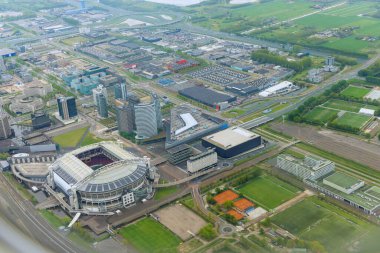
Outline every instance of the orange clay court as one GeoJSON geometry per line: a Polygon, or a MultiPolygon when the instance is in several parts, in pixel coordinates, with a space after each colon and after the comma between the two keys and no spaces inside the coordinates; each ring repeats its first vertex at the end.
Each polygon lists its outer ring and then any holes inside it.
{"type": "Polygon", "coordinates": [[[242,219],[243,219],[244,215],[241,214],[235,210],[231,210],[226,213],[234,217],[236,217],[234,218],[238,221],[242,219]]]}
{"type": "Polygon", "coordinates": [[[250,201],[244,198],[239,200],[238,200],[234,202],[234,206],[240,211],[243,212],[248,209],[255,206],[254,205],[251,201],[250,201]]]}
{"type": "Polygon", "coordinates": [[[217,203],[218,204],[224,204],[225,202],[234,200],[238,198],[240,196],[234,192],[230,190],[227,190],[215,196],[214,199],[217,203]]]}

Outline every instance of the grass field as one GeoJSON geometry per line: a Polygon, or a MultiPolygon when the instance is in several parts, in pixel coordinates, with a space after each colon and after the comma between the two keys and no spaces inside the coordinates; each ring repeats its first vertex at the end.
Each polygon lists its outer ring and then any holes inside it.
{"type": "Polygon", "coordinates": [[[138,221],[121,229],[120,229],[119,233],[139,252],[143,253],[166,252],[177,252],[177,248],[180,244],[181,240],[170,231],[162,225],[156,221],[151,218],[145,218],[138,221]]]}
{"type": "Polygon", "coordinates": [[[355,112],[359,112],[361,108],[373,109],[375,110],[379,109],[379,107],[370,105],[367,105],[359,103],[346,101],[342,100],[332,99],[323,104],[323,107],[326,107],[339,110],[346,111],[355,112]]]}
{"type": "Polygon", "coordinates": [[[96,143],[103,141],[103,139],[101,139],[90,133],[88,133],[84,138],[81,144],[81,146],[84,146],[96,143]]]}
{"type": "MultiPolygon", "coordinates": [[[[252,36],[280,41],[324,48],[336,50],[350,54],[355,53],[362,53],[366,54],[375,52],[380,44],[380,40],[372,41],[365,41],[360,38],[367,36],[380,37],[380,19],[370,16],[376,12],[376,3],[369,1],[350,1],[348,3],[311,15],[295,20],[291,25],[285,26],[278,26],[273,29],[267,30],[257,31],[252,36]],[[315,38],[313,37],[316,33],[333,29],[348,27],[357,27],[352,32],[343,37],[337,37],[315,38]]],[[[303,6],[299,7],[298,6],[294,9],[303,9],[303,6]]],[[[273,6],[278,4],[272,1],[273,6]]]]}
{"type": "Polygon", "coordinates": [[[367,88],[355,86],[349,86],[341,92],[342,95],[355,98],[362,98],[368,94],[371,90],[367,88]]]}
{"type": "Polygon", "coordinates": [[[172,187],[161,188],[157,189],[157,193],[156,191],[154,198],[155,200],[159,200],[168,196],[175,193],[178,189],[176,186],[172,186],[172,187]]]}
{"type": "Polygon", "coordinates": [[[88,41],[89,40],[85,38],[80,36],[75,36],[77,37],[73,37],[62,40],[62,43],[67,44],[65,45],[73,46],[73,45],[88,41]]]}
{"type": "Polygon", "coordinates": [[[334,110],[326,109],[328,108],[315,107],[314,109],[309,112],[305,115],[305,120],[309,121],[310,122],[320,122],[327,123],[329,122],[337,116],[338,112],[339,111],[334,110]]]}
{"type": "Polygon", "coordinates": [[[76,147],[83,136],[86,132],[88,128],[86,127],[78,129],[53,137],[53,142],[60,145],[61,148],[74,147],[76,147]]]}
{"type": "Polygon", "coordinates": [[[274,177],[268,175],[264,175],[256,178],[238,188],[239,193],[240,192],[253,201],[263,207],[267,209],[272,209],[289,200],[295,196],[299,189],[292,186],[274,177]]]}
{"type": "Polygon", "coordinates": [[[360,129],[373,117],[370,116],[348,112],[345,113],[340,117],[334,120],[333,123],[338,125],[341,126],[349,126],[360,129]]]}
{"type": "MultiPolygon", "coordinates": [[[[378,229],[373,225],[362,220],[332,205],[320,200],[315,197],[311,197],[311,198],[304,200],[272,218],[272,222],[287,230],[302,239],[311,240],[316,240],[322,243],[328,252],[334,252],[338,253],[349,252],[350,247],[356,244],[361,245],[362,248],[369,246],[361,243],[371,239],[371,235],[368,231],[370,230],[378,234],[378,229]]],[[[357,252],[363,252],[360,247],[357,252]]],[[[377,252],[375,251],[365,251],[368,252],[377,252]]]]}

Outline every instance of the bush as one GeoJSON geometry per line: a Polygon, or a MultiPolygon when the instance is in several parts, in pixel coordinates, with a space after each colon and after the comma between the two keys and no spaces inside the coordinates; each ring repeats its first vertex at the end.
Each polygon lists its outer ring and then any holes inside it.
{"type": "Polygon", "coordinates": [[[209,241],[210,241],[217,237],[217,234],[212,224],[208,224],[202,228],[199,232],[199,236],[203,239],[209,241]]]}

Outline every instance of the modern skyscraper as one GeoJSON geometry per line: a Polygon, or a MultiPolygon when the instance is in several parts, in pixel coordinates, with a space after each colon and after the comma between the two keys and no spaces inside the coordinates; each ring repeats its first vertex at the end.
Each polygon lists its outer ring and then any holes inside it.
{"type": "Polygon", "coordinates": [[[333,56],[329,56],[326,58],[325,65],[329,66],[333,66],[335,63],[335,58],[333,56]]]}
{"type": "Polygon", "coordinates": [[[119,83],[114,86],[115,98],[116,99],[120,99],[126,101],[128,97],[127,86],[128,85],[124,82],[120,82],[122,83],[119,83]]]}
{"type": "Polygon", "coordinates": [[[117,114],[118,130],[121,132],[133,133],[136,129],[135,118],[135,105],[139,104],[140,102],[140,98],[133,94],[129,94],[131,95],[128,95],[127,100],[123,105],[117,108],[117,114]]]}
{"type": "Polygon", "coordinates": [[[94,89],[92,90],[93,96],[93,100],[95,105],[97,105],[97,94],[103,94],[108,104],[108,98],[107,89],[102,85],[100,85],[98,86],[94,89]]]}
{"type": "Polygon", "coordinates": [[[74,97],[61,97],[57,99],[59,115],[63,120],[67,120],[77,116],[78,115],[77,110],[75,99],[74,97]]]}
{"type": "Polygon", "coordinates": [[[12,134],[12,130],[9,123],[8,117],[9,116],[4,113],[1,112],[1,109],[0,112],[0,139],[8,139],[12,134]]]}
{"type": "Polygon", "coordinates": [[[136,136],[137,139],[146,139],[154,136],[158,134],[158,130],[162,127],[162,118],[160,108],[159,99],[157,95],[153,94],[150,98],[142,102],[135,106],[135,110],[136,136]]]}
{"type": "Polygon", "coordinates": [[[108,106],[106,98],[103,93],[98,93],[96,96],[97,104],[96,102],[97,107],[98,115],[103,118],[107,118],[108,116],[108,106]]]}

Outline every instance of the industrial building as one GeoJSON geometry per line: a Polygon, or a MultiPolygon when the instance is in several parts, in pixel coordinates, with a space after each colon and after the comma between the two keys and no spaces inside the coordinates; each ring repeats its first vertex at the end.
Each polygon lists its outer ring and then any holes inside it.
{"type": "Polygon", "coordinates": [[[291,92],[292,91],[297,90],[299,87],[295,85],[291,82],[287,81],[284,81],[271,87],[259,93],[259,96],[264,97],[274,96],[277,95],[291,92]]]}
{"type": "Polygon", "coordinates": [[[186,88],[179,91],[179,94],[186,97],[211,107],[214,108],[218,108],[218,106],[220,106],[224,104],[228,105],[228,104],[233,102],[237,100],[235,96],[231,96],[227,94],[219,92],[206,88],[197,86],[193,86],[193,87],[186,88]]]}
{"type": "Polygon", "coordinates": [[[329,174],[334,171],[335,167],[335,163],[330,161],[308,156],[303,160],[297,159],[289,155],[282,154],[277,157],[277,167],[290,173],[303,180],[304,179],[317,180],[329,174]]]}
{"type": "Polygon", "coordinates": [[[77,116],[78,115],[75,98],[73,97],[59,97],[57,100],[59,116],[64,120],[68,120],[73,118],[77,116]]]}
{"type": "Polygon", "coordinates": [[[189,145],[185,144],[181,144],[181,145],[168,149],[167,151],[169,155],[168,160],[171,163],[176,165],[186,161],[192,156],[192,149],[189,145]]]}
{"type": "Polygon", "coordinates": [[[218,155],[224,158],[230,158],[242,154],[246,152],[254,149],[258,149],[263,147],[263,142],[261,136],[240,127],[232,127],[221,131],[207,136],[202,139],[202,145],[211,148],[215,148],[218,155]]]}
{"type": "Polygon", "coordinates": [[[187,162],[187,169],[189,173],[195,173],[199,171],[205,170],[216,166],[218,161],[217,154],[214,149],[210,149],[206,151],[191,157],[190,158],[187,162]]]}
{"type": "Polygon", "coordinates": [[[188,105],[181,105],[172,109],[171,112],[170,120],[165,126],[167,136],[166,139],[165,148],[169,149],[178,145],[191,142],[200,139],[205,136],[210,134],[228,128],[228,123],[221,119],[204,113],[198,109],[192,107],[188,105]]]}
{"type": "Polygon", "coordinates": [[[156,169],[150,165],[150,160],[147,158],[139,158],[123,149],[121,146],[113,142],[102,142],[80,148],[64,155],[56,160],[49,168],[49,174],[47,180],[50,187],[56,191],[64,194],[63,198],[68,204],[66,207],[72,212],[80,212],[88,214],[107,213],[124,207],[128,207],[135,204],[139,200],[153,196],[152,189],[152,183],[156,175],[156,169]]]}
{"type": "Polygon", "coordinates": [[[1,49],[0,50],[0,55],[3,59],[6,58],[17,56],[15,55],[17,54],[16,51],[8,48],[3,48],[1,49]]]}
{"type": "Polygon", "coordinates": [[[31,118],[33,130],[36,130],[51,126],[51,121],[48,114],[47,113],[42,111],[39,111],[32,114],[31,113],[31,118]]]}

